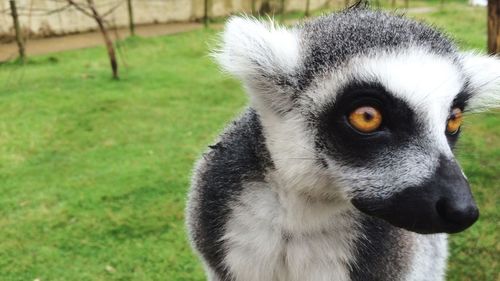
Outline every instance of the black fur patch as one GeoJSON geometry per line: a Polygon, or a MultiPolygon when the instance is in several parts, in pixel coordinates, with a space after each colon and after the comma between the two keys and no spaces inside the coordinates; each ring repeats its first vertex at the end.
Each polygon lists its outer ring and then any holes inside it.
{"type": "Polygon", "coordinates": [[[360,224],[360,229],[361,233],[355,245],[354,251],[355,257],[353,261],[350,265],[350,273],[351,281],[396,281],[401,280],[408,268],[410,256],[408,254],[411,250],[411,241],[405,240],[404,231],[394,227],[382,220],[367,216],[362,216],[360,224]]]}
{"type": "Polygon", "coordinates": [[[196,181],[199,194],[198,208],[191,214],[194,233],[192,235],[196,248],[221,280],[231,280],[231,274],[224,265],[223,260],[225,256],[225,251],[222,239],[227,221],[230,215],[230,204],[238,198],[242,191],[242,181],[263,181],[266,169],[273,167],[269,153],[265,145],[260,122],[255,110],[249,109],[242,118],[234,122],[233,126],[222,135],[220,142],[210,148],[213,149],[205,155],[206,169],[201,171],[196,181]]]}
{"type": "MultiPolygon", "coordinates": [[[[461,91],[455,98],[450,109],[450,113],[453,108],[459,108],[464,112],[466,112],[468,103],[470,99],[473,95],[466,91],[461,91]]],[[[462,129],[461,128],[454,134],[446,134],[448,142],[451,148],[454,149],[458,140],[462,129]]]]}
{"type": "Polygon", "coordinates": [[[361,167],[366,166],[379,157],[381,153],[406,146],[419,136],[422,129],[418,122],[414,112],[406,102],[392,95],[382,85],[375,83],[367,83],[363,84],[355,83],[349,85],[342,90],[334,103],[327,107],[315,117],[318,134],[316,144],[319,148],[336,160],[341,160],[348,165],[361,167]],[[371,134],[364,134],[357,131],[349,124],[347,115],[358,107],[368,105],[378,108],[382,115],[382,124],[379,130],[371,134]]]}
{"type": "Polygon", "coordinates": [[[452,108],[458,107],[459,108],[463,110],[465,110],[467,107],[469,101],[472,97],[473,95],[470,93],[466,91],[462,91],[456,96],[453,102],[452,108]]]}

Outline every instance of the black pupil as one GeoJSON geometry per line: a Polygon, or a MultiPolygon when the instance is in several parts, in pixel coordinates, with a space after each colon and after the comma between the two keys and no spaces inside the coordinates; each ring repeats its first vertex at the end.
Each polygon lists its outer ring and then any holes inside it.
{"type": "Polygon", "coordinates": [[[370,121],[374,118],[373,114],[367,111],[366,110],[363,114],[364,120],[368,122],[369,121],[370,121]]]}

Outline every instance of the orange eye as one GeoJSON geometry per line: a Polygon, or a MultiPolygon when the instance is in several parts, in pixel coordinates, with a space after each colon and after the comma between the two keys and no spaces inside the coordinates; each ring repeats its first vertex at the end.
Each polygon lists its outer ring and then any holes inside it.
{"type": "Polygon", "coordinates": [[[363,133],[371,133],[377,130],[381,126],[382,120],[382,115],[379,110],[373,107],[369,106],[363,106],[356,109],[348,115],[349,122],[354,128],[363,133]]]}
{"type": "Polygon", "coordinates": [[[448,119],[447,123],[447,127],[446,129],[447,133],[453,135],[457,133],[461,126],[463,119],[462,110],[459,108],[453,108],[453,109],[448,119]]]}

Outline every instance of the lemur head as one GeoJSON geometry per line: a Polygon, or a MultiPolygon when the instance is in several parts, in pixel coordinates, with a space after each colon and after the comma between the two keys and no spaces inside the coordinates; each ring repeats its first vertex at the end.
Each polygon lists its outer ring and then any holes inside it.
{"type": "Polygon", "coordinates": [[[446,36],[428,26],[396,15],[362,8],[356,8],[333,14],[287,29],[248,18],[234,17],[230,19],[223,34],[222,46],[215,56],[224,69],[242,80],[263,125],[266,142],[277,172],[283,180],[282,188],[298,191],[312,197],[340,198],[365,213],[383,219],[396,226],[420,233],[457,232],[464,230],[476,221],[479,213],[471,193],[468,182],[453,154],[453,148],[461,131],[460,127],[463,112],[485,109],[500,104],[500,62],[498,58],[460,52],[446,36]]]}

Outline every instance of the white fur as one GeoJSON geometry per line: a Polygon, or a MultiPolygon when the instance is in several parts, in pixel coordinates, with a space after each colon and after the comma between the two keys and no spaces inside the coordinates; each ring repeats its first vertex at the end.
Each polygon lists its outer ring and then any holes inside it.
{"type": "Polygon", "coordinates": [[[447,235],[443,234],[425,235],[413,234],[415,240],[413,252],[414,251],[410,269],[404,281],[445,280],[445,271],[448,252],[447,239],[447,235]]]}
{"type": "Polygon", "coordinates": [[[260,115],[264,133],[266,137],[266,145],[271,155],[277,173],[276,178],[280,179],[280,185],[290,191],[307,194],[311,196],[322,198],[344,198],[346,197],[339,193],[339,189],[332,186],[333,179],[325,169],[317,165],[317,156],[315,152],[313,135],[309,131],[302,116],[294,112],[287,113],[285,117],[279,116],[265,105],[260,103],[258,99],[255,99],[254,104],[260,115]]]}
{"type": "Polygon", "coordinates": [[[276,78],[293,72],[299,64],[299,58],[300,48],[298,31],[282,28],[272,21],[264,23],[251,18],[232,17],[228,22],[222,37],[221,48],[217,51],[213,55],[225,71],[237,77],[243,81],[252,101],[257,96],[262,102],[267,103],[269,107],[285,111],[291,107],[290,100],[287,94],[287,89],[276,85],[276,78]]]}
{"type": "Polygon", "coordinates": [[[494,107],[500,107],[500,58],[498,57],[481,55],[473,53],[464,53],[462,56],[463,69],[470,80],[470,88],[473,92],[473,96],[470,102],[470,110],[482,110],[494,107]]]}
{"type": "Polygon", "coordinates": [[[251,83],[254,78],[265,72],[272,74],[281,73],[287,73],[294,70],[298,63],[299,57],[299,40],[296,31],[283,28],[271,21],[264,23],[252,18],[233,17],[228,20],[226,25],[222,40],[221,49],[214,54],[215,57],[224,70],[238,77],[247,83],[251,83]]]}
{"type": "Polygon", "coordinates": [[[351,249],[356,233],[352,217],[345,215],[348,211],[349,205],[337,205],[330,202],[309,202],[307,198],[288,191],[277,182],[272,179],[276,177],[271,174],[267,183],[248,183],[240,201],[234,205],[232,215],[227,226],[227,231],[224,237],[227,253],[225,261],[237,281],[301,281],[305,280],[326,281],[332,280],[345,281],[349,280],[349,273],[346,265],[352,257],[351,249]]]}

